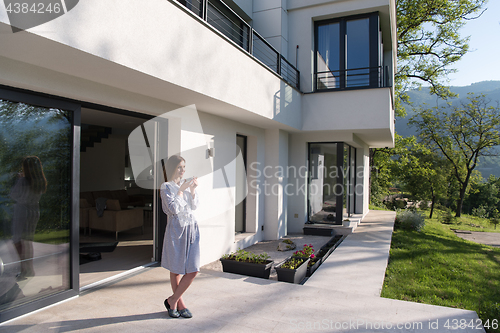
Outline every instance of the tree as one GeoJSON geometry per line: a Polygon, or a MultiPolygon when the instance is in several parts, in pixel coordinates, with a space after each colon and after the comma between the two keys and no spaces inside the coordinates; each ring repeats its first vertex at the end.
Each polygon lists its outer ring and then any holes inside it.
{"type": "Polygon", "coordinates": [[[500,178],[495,177],[494,175],[490,175],[486,181],[482,180],[482,181],[471,185],[471,189],[469,194],[465,200],[464,207],[468,206],[469,210],[476,211],[479,209],[484,212],[485,216],[491,217],[495,215],[495,211],[499,211],[497,210],[500,209],[500,178]]]}
{"type": "Polygon", "coordinates": [[[443,157],[422,144],[412,142],[405,154],[399,156],[395,170],[395,173],[404,185],[404,189],[419,201],[430,201],[431,203],[429,218],[432,218],[435,205],[438,199],[445,197],[447,190],[450,186],[449,175],[450,163],[443,157]]]}
{"type": "Polygon", "coordinates": [[[395,148],[384,148],[370,149],[370,203],[377,205],[381,205],[383,198],[389,194],[389,189],[393,184],[393,180],[396,178],[394,173],[395,167],[394,168],[395,159],[394,157],[405,153],[406,147],[415,142],[415,137],[404,138],[396,133],[395,136],[395,148]]]}
{"type": "MultiPolygon", "coordinates": [[[[460,37],[459,30],[468,20],[479,17],[487,0],[396,0],[397,30],[397,58],[398,64],[394,79],[395,93],[395,115],[403,118],[406,113],[402,104],[410,102],[406,91],[419,87],[424,83],[431,85],[431,94],[435,94],[444,99],[455,96],[445,84],[448,74],[456,72],[451,66],[459,60],[469,50],[468,37],[464,38],[460,37]]],[[[384,169],[392,149],[370,149],[370,160],[371,166],[377,165],[377,178],[370,176],[371,202],[377,203],[376,197],[387,190],[390,182],[388,170],[384,169]]]]}
{"type": "Polygon", "coordinates": [[[495,155],[491,148],[500,144],[500,107],[491,107],[483,94],[477,96],[470,92],[468,97],[469,103],[462,102],[460,106],[454,107],[448,106],[451,110],[446,107],[426,109],[421,109],[410,120],[410,125],[416,126],[422,143],[427,145],[439,152],[451,163],[454,176],[458,182],[460,187],[456,210],[456,218],[461,216],[463,202],[472,174],[478,163],[481,156],[491,156],[495,155]]]}
{"type": "Polygon", "coordinates": [[[479,17],[484,12],[482,8],[488,0],[397,0],[398,69],[395,76],[397,115],[404,116],[404,111],[401,106],[401,102],[408,102],[408,95],[404,92],[419,87],[423,83],[430,85],[431,93],[445,99],[453,95],[445,84],[446,79],[448,74],[456,72],[451,66],[459,60],[469,50],[468,37],[462,38],[459,33],[460,28],[469,20],[479,17]]]}

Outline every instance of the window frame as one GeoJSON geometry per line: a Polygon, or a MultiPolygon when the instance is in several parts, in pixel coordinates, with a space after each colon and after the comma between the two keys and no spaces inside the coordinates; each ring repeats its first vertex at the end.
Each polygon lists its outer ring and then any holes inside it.
{"type": "Polygon", "coordinates": [[[379,12],[368,13],[314,21],[314,45],[313,49],[314,53],[313,60],[314,64],[313,71],[313,92],[320,92],[327,91],[352,90],[383,87],[383,83],[379,82],[379,72],[373,70],[379,67],[381,63],[379,45],[382,41],[380,39],[380,25],[379,12]],[[345,67],[347,49],[345,45],[341,40],[345,40],[347,21],[369,18],[369,77],[369,84],[365,86],[346,87],[346,76],[345,71],[349,69],[345,67]],[[317,56],[318,48],[318,27],[333,23],[339,23],[340,44],[339,49],[340,56],[339,58],[340,84],[338,88],[330,88],[322,89],[318,88],[317,70],[318,66],[317,56]]]}

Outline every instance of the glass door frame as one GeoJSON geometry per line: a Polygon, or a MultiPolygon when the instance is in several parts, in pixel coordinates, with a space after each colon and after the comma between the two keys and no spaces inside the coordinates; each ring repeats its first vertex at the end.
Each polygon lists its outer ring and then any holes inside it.
{"type": "Polygon", "coordinates": [[[79,181],[80,165],[80,136],[81,114],[81,105],[73,101],[60,99],[54,97],[39,93],[28,92],[23,90],[0,85],[0,98],[14,102],[24,103],[41,107],[62,109],[68,111],[73,112],[72,135],[73,140],[72,144],[71,159],[71,213],[70,234],[69,238],[70,244],[70,252],[69,289],[7,310],[0,313],[0,323],[7,321],[42,308],[68,299],[79,295],[79,193],[80,185],[79,181]]]}
{"type": "Polygon", "coordinates": [[[337,171],[336,184],[342,184],[342,195],[336,195],[335,202],[336,202],[335,219],[334,225],[341,225],[344,218],[344,207],[350,217],[355,211],[356,196],[355,193],[351,193],[351,189],[355,189],[356,187],[356,148],[344,142],[307,142],[307,162],[308,168],[307,187],[307,223],[323,223],[310,221],[311,212],[310,209],[310,188],[309,183],[311,175],[311,155],[310,153],[312,145],[323,144],[336,144],[336,149],[337,153],[336,160],[336,168],[344,167],[344,152],[346,147],[348,151],[347,155],[348,161],[348,169],[347,178],[351,181],[355,182],[346,184],[346,178],[344,175],[345,170],[337,171]],[[348,185],[349,185],[348,193],[350,196],[350,200],[349,207],[347,207],[347,200],[344,200],[344,194],[348,185]],[[354,166],[354,171],[351,167],[354,166]],[[336,208],[341,207],[341,210],[336,208]],[[351,213],[348,211],[352,210],[351,213]]]}

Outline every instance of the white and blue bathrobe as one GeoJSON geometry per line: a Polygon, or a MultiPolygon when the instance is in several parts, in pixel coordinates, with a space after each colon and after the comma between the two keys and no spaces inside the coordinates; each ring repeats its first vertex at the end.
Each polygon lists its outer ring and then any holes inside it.
{"type": "Polygon", "coordinates": [[[189,189],[184,190],[182,197],[177,195],[180,186],[171,181],[162,184],[160,190],[162,202],[162,209],[168,217],[168,223],[165,232],[162,254],[161,266],[176,274],[185,274],[200,271],[200,259],[199,228],[196,220],[191,212],[197,208],[198,202],[198,196],[195,191],[195,197],[194,200],[189,189]]]}

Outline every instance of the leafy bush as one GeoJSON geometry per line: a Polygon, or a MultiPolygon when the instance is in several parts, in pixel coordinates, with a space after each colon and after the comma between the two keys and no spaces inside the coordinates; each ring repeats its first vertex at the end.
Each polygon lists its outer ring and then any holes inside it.
{"type": "Polygon", "coordinates": [[[384,204],[386,205],[387,209],[394,210],[402,209],[406,208],[407,204],[406,200],[394,198],[393,200],[389,201],[385,201],[384,204]]]}
{"type": "Polygon", "coordinates": [[[395,222],[395,226],[399,228],[411,230],[420,231],[425,225],[425,220],[423,216],[419,213],[415,211],[411,210],[398,210],[395,222]]]}
{"type": "Polygon", "coordinates": [[[445,207],[444,206],[443,211],[440,215],[439,213],[439,219],[441,223],[446,224],[453,224],[455,220],[455,217],[454,217],[452,212],[451,209],[445,207]]]}
{"type": "Polygon", "coordinates": [[[306,257],[306,258],[308,257],[313,258],[314,256],[314,249],[312,244],[306,245],[308,244],[305,244],[302,250],[299,250],[295,252],[294,253],[295,256],[306,257]]]}
{"type": "Polygon", "coordinates": [[[284,263],[280,266],[280,268],[295,269],[296,269],[307,259],[299,258],[290,258],[284,263]]]}
{"type": "Polygon", "coordinates": [[[489,216],[489,215],[485,206],[483,205],[478,206],[480,207],[474,208],[472,210],[472,215],[482,218],[488,218],[489,216]]]}
{"type": "Polygon", "coordinates": [[[492,218],[490,219],[490,223],[494,225],[495,230],[496,228],[499,223],[500,225],[500,214],[498,210],[496,209],[495,208],[492,214],[492,218]]]}
{"type": "Polygon", "coordinates": [[[239,249],[239,250],[233,253],[223,255],[221,259],[226,259],[239,261],[251,263],[258,263],[262,264],[266,263],[270,256],[265,252],[259,255],[255,254],[251,252],[248,252],[242,249],[239,249]]]}

